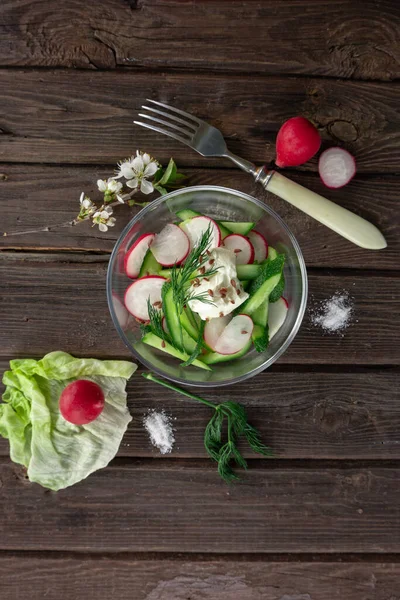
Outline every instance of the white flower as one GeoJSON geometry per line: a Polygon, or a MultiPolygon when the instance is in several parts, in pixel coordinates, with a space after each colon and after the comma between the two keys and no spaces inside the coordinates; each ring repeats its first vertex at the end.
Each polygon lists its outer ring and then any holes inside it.
{"type": "Polygon", "coordinates": [[[116,219],[112,216],[113,210],[111,206],[106,206],[103,210],[95,212],[93,216],[93,224],[98,224],[100,232],[106,232],[109,227],[114,227],[116,219]]]}
{"type": "Polygon", "coordinates": [[[94,205],[90,198],[86,197],[83,191],[80,196],[79,200],[81,207],[81,211],[86,212],[93,209],[94,205]]]}
{"type": "Polygon", "coordinates": [[[147,180],[149,178],[155,175],[155,174],[159,168],[159,163],[148,154],[137,151],[137,155],[119,164],[119,170],[116,178],[125,177],[127,180],[126,185],[132,189],[139,187],[142,193],[149,194],[153,191],[153,184],[147,180]]]}
{"type": "Polygon", "coordinates": [[[81,205],[82,205],[85,197],[85,193],[83,191],[80,196],[80,199],[79,200],[81,205]]]}
{"type": "Polygon", "coordinates": [[[121,182],[117,182],[114,178],[110,178],[106,181],[101,179],[97,180],[97,184],[99,191],[103,192],[104,193],[108,192],[111,193],[117,193],[122,189],[123,185],[121,182]]]}

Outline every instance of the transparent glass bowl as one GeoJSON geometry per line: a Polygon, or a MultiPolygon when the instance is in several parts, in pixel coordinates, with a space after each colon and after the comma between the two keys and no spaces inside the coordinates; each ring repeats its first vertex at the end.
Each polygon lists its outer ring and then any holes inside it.
{"type": "Polygon", "coordinates": [[[196,186],[175,191],[154,201],[136,215],[123,231],[113,250],[109,264],[107,278],[107,295],[109,307],[113,322],[120,336],[135,357],[151,370],[168,379],[183,384],[210,387],[232,384],[256,375],[274,363],[288,347],[293,340],[303,319],[307,298],[307,275],[304,261],[299,245],[291,232],[278,215],[266,205],[260,201],[239,191],[215,186],[196,186]],[[168,223],[177,221],[176,212],[185,208],[194,210],[218,220],[235,221],[257,221],[256,229],[264,234],[270,245],[287,256],[284,272],[286,284],[284,294],[290,307],[284,324],[272,340],[264,353],[258,353],[253,349],[244,356],[233,361],[213,365],[213,371],[206,371],[193,366],[181,367],[178,360],[141,342],[141,333],[139,325],[123,306],[124,291],[132,281],[124,274],[124,255],[138,237],[145,233],[158,232],[168,223]]]}

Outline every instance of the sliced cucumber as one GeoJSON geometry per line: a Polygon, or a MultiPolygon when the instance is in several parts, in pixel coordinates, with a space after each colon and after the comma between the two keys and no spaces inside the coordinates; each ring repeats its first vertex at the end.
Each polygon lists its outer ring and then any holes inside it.
{"type": "Polygon", "coordinates": [[[223,227],[228,230],[232,233],[239,234],[245,236],[254,228],[255,224],[254,222],[236,222],[222,221],[218,223],[223,227]]]}
{"type": "MultiPolygon", "coordinates": [[[[142,342],[146,343],[146,344],[164,352],[172,356],[181,360],[181,361],[185,361],[189,359],[189,354],[185,352],[179,350],[153,333],[149,332],[142,338],[142,342]]],[[[192,362],[192,365],[206,370],[211,370],[209,366],[205,363],[197,359],[192,362]]]]}
{"type": "Polygon", "coordinates": [[[282,272],[280,280],[274,289],[271,293],[269,297],[269,301],[270,303],[274,303],[278,301],[283,294],[285,286],[285,280],[284,273],[282,272]]]}
{"type": "Polygon", "coordinates": [[[199,333],[199,329],[195,326],[194,322],[191,317],[190,313],[193,314],[189,307],[185,308],[180,316],[180,322],[182,326],[187,333],[193,340],[197,340],[199,333]]]}
{"type": "Polygon", "coordinates": [[[267,260],[271,261],[277,258],[278,254],[276,250],[273,247],[269,246],[268,251],[267,260]]]}
{"type": "MultiPolygon", "coordinates": [[[[262,271],[263,267],[262,265],[254,264],[248,264],[240,265],[240,264],[236,266],[237,272],[237,277],[241,280],[247,280],[254,279],[258,277],[262,271]]],[[[164,276],[162,271],[160,275],[164,276]]]]}
{"type": "Polygon", "coordinates": [[[255,348],[257,352],[263,352],[267,349],[269,342],[268,325],[265,327],[261,325],[255,325],[253,329],[252,335],[252,339],[255,348]]]}
{"type": "Polygon", "coordinates": [[[222,239],[223,239],[232,233],[232,232],[225,227],[223,226],[221,222],[217,222],[218,225],[220,229],[222,239]]]}
{"type": "Polygon", "coordinates": [[[251,281],[252,280],[243,280],[245,281],[241,281],[242,288],[246,291],[250,285],[251,281]]]}
{"type": "Polygon", "coordinates": [[[240,308],[240,312],[251,315],[263,302],[267,302],[271,293],[280,280],[282,274],[285,258],[285,254],[279,254],[276,259],[269,261],[264,265],[261,273],[252,283],[248,291],[250,296],[240,308]]]}
{"type": "Polygon", "coordinates": [[[162,266],[158,263],[150,249],[146,252],[139,274],[139,279],[145,276],[154,275],[158,275],[160,270],[162,269],[162,266]]]}
{"type": "Polygon", "coordinates": [[[177,212],[176,211],[176,215],[183,221],[190,219],[197,216],[203,216],[199,213],[190,209],[183,209],[177,212]]]}
{"type": "Polygon", "coordinates": [[[226,355],[215,352],[203,355],[200,360],[207,365],[218,364],[216,363],[226,362],[234,360],[243,356],[247,353],[251,346],[251,338],[246,345],[238,352],[234,354],[226,355]]]}
{"type": "Polygon", "coordinates": [[[167,279],[169,279],[171,277],[172,269],[161,269],[158,274],[159,275],[167,279]]]}
{"type": "Polygon", "coordinates": [[[267,325],[268,321],[269,304],[268,301],[263,303],[253,312],[252,317],[254,324],[264,327],[267,325]]]}
{"type": "Polygon", "coordinates": [[[176,346],[181,350],[186,352],[190,355],[196,350],[196,341],[188,333],[182,326],[181,321],[181,315],[178,314],[177,308],[173,298],[173,291],[171,287],[166,284],[163,289],[162,299],[164,314],[168,331],[175,346],[176,346]]]}

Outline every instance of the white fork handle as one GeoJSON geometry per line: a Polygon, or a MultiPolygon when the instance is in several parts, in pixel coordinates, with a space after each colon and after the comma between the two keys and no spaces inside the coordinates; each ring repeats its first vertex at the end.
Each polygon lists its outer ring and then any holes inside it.
{"type": "Polygon", "coordinates": [[[350,241],[363,248],[376,250],[385,248],[387,244],[381,232],[371,223],[359,216],[312,191],[294,182],[277,172],[268,172],[257,178],[264,188],[288,202],[323,224],[350,241]]]}

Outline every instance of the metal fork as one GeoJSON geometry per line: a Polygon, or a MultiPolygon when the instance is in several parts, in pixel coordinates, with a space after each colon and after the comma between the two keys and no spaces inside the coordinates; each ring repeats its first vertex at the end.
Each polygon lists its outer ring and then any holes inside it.
{"type": "Polygon", "coordinates": [[[386,240],[376,227],[364,219],[346,209],[294,182],[274,170],[269,170],[264,166],[259,167],[229,151],[222,133],[215,127],[189,113],[158,101],[147,99],[148,105],[143,105],[141,110],[146,111],[138,114],[147,121],[134,121],[135,124],[168,136],[185,144],[206,157],[227,157],[240,168],[253,176],[264,188],[288,202],[358,246],[369,249],[381,249],[387,246],[386,240]]]}

